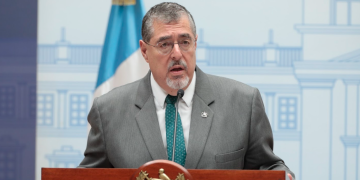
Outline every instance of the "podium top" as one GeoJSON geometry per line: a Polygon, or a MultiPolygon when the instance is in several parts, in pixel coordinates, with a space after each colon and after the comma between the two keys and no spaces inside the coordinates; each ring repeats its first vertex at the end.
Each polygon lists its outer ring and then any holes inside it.
{"type": "MultiPolygon", "coordinates": [[[[112,168],[114,169],[94,168],[42,168],[42,180],[70,180],[68,179],[77,180],[129,180],[132,176],[138,169],[120,169],[112,168]]],[[[194,180],[217,179],[223,180],[227,179],[250,180],[285,180],[286,171],[260,170],[209,170],[191,169],[186,170],[190,173],[194,180]]]]}
{"type": "Polygon", "coordinates": [[[261,170],[220,170],[186,169],[182,166],[174,162],[166,160],[154,160],[146,163],[137,169],[95,168],[42,168],[42,180],[66,180],[70,179],[75,180],[84,180],[82,179],[91,180],[151,180],[149,179],[158,180],[194,180],[217,179],[223,180],[226,179],[251,180],[285,180],[286,175],[285,171],[261,170]]]}

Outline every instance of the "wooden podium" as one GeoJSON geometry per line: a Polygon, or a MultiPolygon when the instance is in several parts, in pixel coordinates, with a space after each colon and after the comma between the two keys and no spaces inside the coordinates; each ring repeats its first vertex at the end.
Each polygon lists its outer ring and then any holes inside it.
{"type": "Polygon", "coordinates": [[[191,169],[186,170],[186,169],[179,165],[170,161],[164,160],[156,160],[145,164],[137,169],[104,168],[42,168],[41,177],[42,180],[114,180],[151,180],[149,179],[158,180],[162,179],[181,180],[202,180],[209,179],[224,180],[228,179],[245,180],[285,180],[285,171],[252,170],[213,170],[191,169]]]}

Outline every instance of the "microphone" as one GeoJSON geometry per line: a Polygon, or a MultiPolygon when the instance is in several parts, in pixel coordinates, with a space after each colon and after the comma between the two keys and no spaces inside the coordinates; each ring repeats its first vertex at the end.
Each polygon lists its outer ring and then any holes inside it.
{"type": "Polygon", "coordinates": [[[184,95],[184,91],[183,89],[179,89],[177,92],[177,99],[175,105],[176,111],[175,118],[174,133],[173,147],[172,156],[172,161],[175,162],[174,159],[175,155],[175,151],[176,137],[177,125],[178,113],[178,109],[179,99],[183,97],[184,95]]]}
{"type": "Polygon", "coordinates": [[[183,97],[184,95],[184,90],[183,89],[179,89],[177,93],[178,99],[183,97]]]}

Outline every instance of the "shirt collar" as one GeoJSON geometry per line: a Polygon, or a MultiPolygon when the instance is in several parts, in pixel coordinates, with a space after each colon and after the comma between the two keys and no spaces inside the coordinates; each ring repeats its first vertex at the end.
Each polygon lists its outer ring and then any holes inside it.
{"type": "MultiPolygon", "coordinates": [[[[152,73],[151,74],[151,79],[150,77],[151,82],[151,86],[152,90],[155,100],[160,107],[164,109],[165,107],[165,100],[168,94],[167,95],[166,91],[161,88],[155,80],[152,73]]],[[[184,91],[184,95],[182,98],[182,99],[188,107],[191,105],[195,90],[196,75],[196,71],[195,71],[191,82],[187,89],[184,91]]]]}

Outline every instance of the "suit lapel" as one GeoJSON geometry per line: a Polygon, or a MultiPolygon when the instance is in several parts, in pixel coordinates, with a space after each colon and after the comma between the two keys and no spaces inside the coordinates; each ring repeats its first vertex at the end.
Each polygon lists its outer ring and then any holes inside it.
{"type": "MultiPolygon", "coordinates": [[[[196,68],[197,78],[195,88],[195,93],[193,98],[193,102],[190,129],[189,141],[187,151],[187,155],[185,164],[185,168],[191,169],[195,169],[203,153],[210,130],[214,115],[213,110],[208,106],[214,103],[214,95],[207,75],[201,71],[197,66],[196,68]],[[207,113],[207,117],[202,117],[200,113],[205,112],[207,113]]],[[[158,121],[156,113],[156,109],[153,96],[151,91],[150,78],[150,71],[141,81],[138,88],[137,97],[135,103],[136,109],[135,118],[152,159],[167,159],[166,151],[163,144],[158,121]]]]}
{"type": "Polygon", "coordinates": [[[139,112],[134,112],[136,113],[135,118],[136,120],[148,150],[153,160],[160,159],[167,159],[166,151],[163,144],[159,126],[154,99],[151,91],[150,78],[150,71],[141,81],[139,85],[135,105],[139,112]]]}
{"type": "Polygon", "coordinates": [[[210,130],[214,115],[213,110],[208,106],[214,102],[214,95],[210,83],[206,74],[204,73],[197,67],[196,70],[196,79],[195,93],[193,99],[192,112],[191,119],[189,140],[185,165],[185,168],[190,169],[195,169],[201,157],[204,150],[205,146],[210,130]],[[206,112],[208,117],[202,117],[201,112],[206,112]]]}

